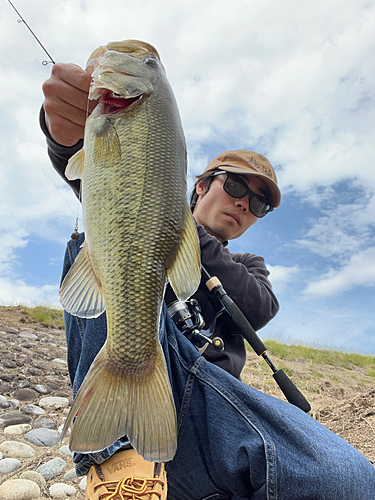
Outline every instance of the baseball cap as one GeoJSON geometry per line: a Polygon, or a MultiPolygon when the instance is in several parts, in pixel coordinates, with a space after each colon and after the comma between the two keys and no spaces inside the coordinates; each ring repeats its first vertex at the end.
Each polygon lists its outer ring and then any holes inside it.
{"type": "Polygon", "coordinates": [[[245,150],[234,150],[230,151],[227,151],[215,157],[208,165],[204,171],[204,173],[212,170],[218,169],[238,174],[255,175],[262,178],[268,186],[269,191],[269,195],[267,200],[271,206],[275,208],[279,206],[281,201],[281,194],[278,186],[275,172],[272,166],[266,157],[258,153],[245,150]]]}

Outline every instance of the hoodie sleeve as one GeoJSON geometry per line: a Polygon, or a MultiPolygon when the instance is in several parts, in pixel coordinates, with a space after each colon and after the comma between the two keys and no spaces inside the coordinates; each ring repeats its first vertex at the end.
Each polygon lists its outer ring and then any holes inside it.
{"type": "Polygon", "coordinates": [[[45,113],[44,108],[42,105],[39,117],[40,126],[46,138],[48,150],[48,154],[55,169],[60,175],[71,187],[78,198],[79,198],[80,188],[80,180],[69,181],[65,176],[65,169],[70,158],[83,147],[83,140],[78,141],[76,145],[70,147],[62,146],[53,140],[48,130],[45,120],[45,113]]]}
{"type": "Polygon", "coordinates": [[[276,315],[279,309],[279,303],[272,289],[272,285],[268,279],[269,274],[263,258],[251,253],[240,254],[236,253],[232,254],[214,237],[208,234],[203,227],[198,225],[197,227],[200,240],[202,264],[212,276],[217,276],[228,294],[241,310],[256,331],[262,328],[276,315]]]}

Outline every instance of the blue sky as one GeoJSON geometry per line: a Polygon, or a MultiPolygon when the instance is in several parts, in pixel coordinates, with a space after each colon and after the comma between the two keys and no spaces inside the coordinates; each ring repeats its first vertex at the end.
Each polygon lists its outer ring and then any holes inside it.
{"type": "MultiPolygon", "coordinates": [[[[260,333],[263,339],[276,338],[289,342],[303,342],[375,355],[375,314],[374,309],[375,263],[375,141],[375,6],[373,1],[349,0],[312,1],[282,0],[187,0],[183,2],[148,0],[134,3],[112,0],[110,10],[98,0],[33,0],[16,0],[15,5],[57,62],[73,62],[84,67],[87,58],[96,47],[110,41],[134,38],[150,42],[159,50],[179,105],[188,147],[190,186],[212,157],[225,150],[243,148],[265,154],[275,167],[282,193],[282,206],[254,226],[241,238],[230,243],[230,250],[262,254],[271,272],[271,280],[280,302],[280,312],[260,333]]],[[[75,197],[51,167],[46,151],[44,138],[38,126],[38,112],[43,99],[41,85],[49,76],[51,67],[40,64],[47,57],[6,1],[0,11],[0,86],[0,304],[41,303],[56,304],[64,249],[80,210],[75,197]]]]}

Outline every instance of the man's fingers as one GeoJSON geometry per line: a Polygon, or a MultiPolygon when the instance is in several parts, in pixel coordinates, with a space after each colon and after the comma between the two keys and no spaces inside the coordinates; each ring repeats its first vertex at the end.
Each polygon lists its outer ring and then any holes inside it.
{"type": "Polygon", "coordinates": [[[65,102],[82,110],[87,110],[87,105],[89,88],[91,80],[91,76],[83,70],[77,66],[72,64],[56,64],[52,69],[51,76],[43,85],[43,90],[46,100],[53,100],[58,97],[60,101],[65,102]]]}
{"type": "MultiPolygon", "coordinates": [[[[80,126],[84,126],[87,117],[87,113],[92,111],[87,110],[87,101],[86,106],[82,109],[75,105],[68,102],[56,97],[54,100],[50,100],[46,99],[44,107],[46,114],[50,119],[50,123],[53,127],[57,123],[59,118],[64,118],[69,121],[80,126]]],[[[97,103],[95,101],[95,106],[97,103]]]]}
{"type": "Polygon", "coordinates": [[[59,144],[70,147],[76,144],[78,140],[84,137],[84,125],[79,125],[61,116],[53,114],[50,118],[46,112],[45,118],[47,127],[50,131],[51,137],[59,144]]]}
{"type": "Polygon", "coordinates": [[[76,144],[79,139],[83,138],[83,130],[87,116],[91,113],[97,104],[97,101],[88,101],[88,96],[91,79],[91,75],[75,64],[55,64],[52,69],[50,78],[42,86],[45,97],[44,108],[47,127],[53,139],[58,143],[67,146],[76,144]]]}
{"type": "Polygon", "coordinates": [[[51,71],[51,78],[55,78],[59,80],[62,80],[68,84],[78,89],[88,93],[91,80],[91,75],[87,72],[77,65],[73,64],[65,64],[61,63],[54,65],[51,71]]]}

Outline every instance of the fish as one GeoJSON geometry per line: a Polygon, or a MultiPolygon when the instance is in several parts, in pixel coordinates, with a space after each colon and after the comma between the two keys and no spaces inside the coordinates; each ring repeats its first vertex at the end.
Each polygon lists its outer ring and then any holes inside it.
{"type": "Polygon", "coordinates": [[[64,309],[72,315],[84,318],[96,318],[106,310],[107,340],[93,362],[73,402],[62,432],[62,439],[72,423],[70,450],[86,454],[103,450],[125,435],[144,460],[160,462],[172,460],[177,446],[176,411],[164,356],[159,340],[159,323],[166,281],[170,283],[178,299],[183,301],[195,293],[201,279],[199,241],[196,228],[187,200],[187,156],[185,139],[177,103],[156,49],[148,43],[134,40],[109,43],[95,50],[89,59],[86,68],[93,76],[88,98],[100,101],[85,123],[83,148],[70,159],[64,175],[70,180],[81,179],[81,193],[85,240],[75,261],[61,285],[60,300],[64,309]]]}

